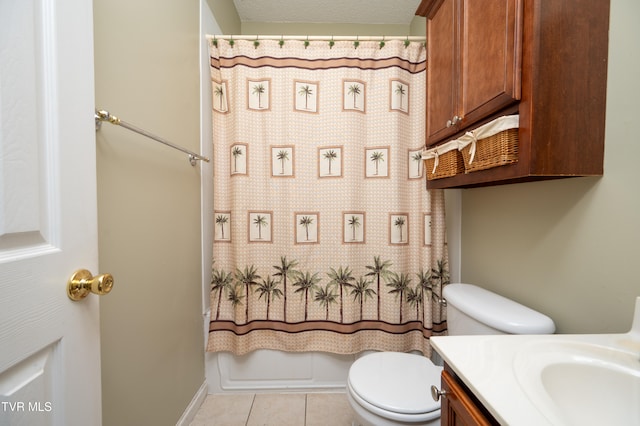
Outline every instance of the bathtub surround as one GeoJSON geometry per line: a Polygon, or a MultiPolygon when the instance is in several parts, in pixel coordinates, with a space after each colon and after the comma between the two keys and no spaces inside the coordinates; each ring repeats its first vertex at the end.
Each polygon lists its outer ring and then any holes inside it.
{"type": "Polygon", "coordinates": [[[443,192],[427,193],[424,187],[423,169],[419,154],[424,147],[425,53],[423,44],[402,41],[332,41],[326,40],[226,40],[211,37],[211,62],[214,158],[214,232],[209,351],[229,351],[240,355],[260,348],[299,352],[320,351],[347,354],[369,349],[430,351],[428,336],[446,330],[445,319],[431,296],[440,292],[440,282],[448,280],[443,192]]]}

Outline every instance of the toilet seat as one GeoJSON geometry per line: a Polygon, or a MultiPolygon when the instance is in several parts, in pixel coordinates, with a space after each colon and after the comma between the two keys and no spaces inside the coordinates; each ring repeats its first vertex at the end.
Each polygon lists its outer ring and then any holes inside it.
{"type": "Polygon", "coordinates": [[[349,370],[348,381],[349,392],[360,405],[379,416],[398,421],[409,422],[418,422],[431,420],[440,416],[440,403],[433,400],[430,394],[430,385],[439,385],[442,368],[435,365],[425,356],[394,352],[380,352],[364,356],[356,360],[349,370]]]}

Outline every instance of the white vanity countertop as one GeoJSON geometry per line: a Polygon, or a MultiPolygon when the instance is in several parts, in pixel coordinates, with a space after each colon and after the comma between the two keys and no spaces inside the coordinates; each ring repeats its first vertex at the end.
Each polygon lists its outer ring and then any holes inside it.
{"type": "Polygon", "coordinates": [[[629,351],[635,351],[640,344],[634,337],[631,341],[630,333],[620,334],[566,335],[506,335],[484,336],[439,336],[431,337],[431,344],[451,368],[498,421],[503,425],[534,426],[551,425],[558,426],[558,418],[552,418],[539,410],[521,384],[522,372],[527,370],[534,371],[532,366],[536,357],[535,349],[532,353],[530,348],[553,347],[556,342],[583,342],[605,347],[618,348],[629,351]]]}

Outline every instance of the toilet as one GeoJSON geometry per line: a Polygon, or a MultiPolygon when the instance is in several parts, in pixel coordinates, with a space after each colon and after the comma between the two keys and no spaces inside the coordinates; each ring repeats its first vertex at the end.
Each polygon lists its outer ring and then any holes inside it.
{"type": "MultiPolygon", "coordinates": [[[[356,417],[358,426],[429,425],[440,425],[440,403],[433,400],[430,393],[431,384],[440,387],[440,375],[443,368],[436,365],[428,358],[421,355],[396,352],[374,352],[358,358],[349,369],[347,384],[347,397],[356,417]]],[[[443,296],[446,301],[448,335],[542,334],[551,334],[555,332],[555,324],[549,317],[509,299],[474,285],[461,283],[444,286],[443,296]]]]}

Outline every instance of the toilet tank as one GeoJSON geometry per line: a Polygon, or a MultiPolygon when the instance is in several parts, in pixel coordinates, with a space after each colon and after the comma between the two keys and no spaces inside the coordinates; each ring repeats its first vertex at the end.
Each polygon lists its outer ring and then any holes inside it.
{"type": "Polygon", "coordinates": [[[502,296],[474,285],[458,283],[446,285],[443,291],[443,296],[447,303],[447,324],[449,335],[476,335],[499,334],[551,334],[555,332],[555,324],[549,317],[543,314],[502,296]]]}

